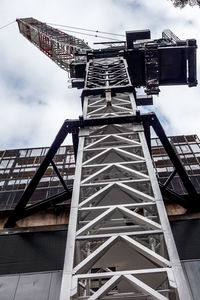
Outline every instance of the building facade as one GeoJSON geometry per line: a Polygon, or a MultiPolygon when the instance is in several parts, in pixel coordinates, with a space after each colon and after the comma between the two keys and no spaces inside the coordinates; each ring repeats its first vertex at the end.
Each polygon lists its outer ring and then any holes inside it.
{"type": "MultiPolygon", "coordinates": [[[[48,150],[45,146],[44,148],[19,149],[0,151],[0,224],[1,228],[0,235],[1,246],[0,251],[0,295],[4,295],[4,300],[43,299],[53,300],[58,298],[60,288],[65,249],[70,206],[70,200],[53,205],[17,222],[17,227],[5,230],[4,225],[10,213],[14,209],[22,194],[48,150]]],[[[198,282],[200,278],[200,249],[198,239],[200,231],[200,214],[191,212],[170,199],[164,197],[166,208],[179,254],[194,300],[199,299],[200,290],[198,282]]],[[[195,135],[168,137],[171,143],[175,149],[197,191],[200,192],[200,139],[195,135]]],[[[48,198],[62,192],[64,189],[53,167],[49,166],[28,204],[29,205],[36,203],[40,200],[48,198]]],[[[159,184],[165,184],[169,177],[174,171],[172,164],[158,138],[153,138],[151,141],[152,157],[159,184]]],[[[61,146],[53,160],[68,187],[73,187],[75,160],[72,146],[61,146]]],[[[169,189],[181,195],[186,195],[186,191],[179,176],[175,173],[168,185],[169,189]]]]}

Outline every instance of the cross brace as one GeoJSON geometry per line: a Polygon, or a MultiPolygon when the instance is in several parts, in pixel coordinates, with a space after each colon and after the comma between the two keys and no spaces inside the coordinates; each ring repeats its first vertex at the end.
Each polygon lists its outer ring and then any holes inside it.
{"type": "MultiPolygon", "coordinates": [[[[68,190],[60,174],[58,175],[62,183],[62,180],[66,191],[65,194],[49,198],[41,201],[34,205],[34,207],[25,208],[40,180],[41,179],[50,163],[52,164],[52,160],[60,146],[65,139],[68,133],[72,133],[73,137],[73,143],[75,156],[76,158],[78,143],[78,129],[84,127],[116,124],[133,123],[142,123],[146,129],[146,136],[149,148],[150,146],[150,126],[152,127],[159,138],[177,173],[180,177],[189,195],[185,197],[176,194],[165,187],[165,185],[160,185],[162,191],[165,196],[169,196],[179,204],[188,209],[193,210],[200,210],[199,200],[200,196],[197,192],[182,164],[173,147],[169,141],[160,122],[155,113],[141,114],[138,111],[135,116],[111,117],[107,118],[85,119],[81,116],[78,120],[66,120],[63,124],[45,157],[26,189],[11,215],[5,225],[6,228],[15,226],[16,222],[17,221],[25,217],[34,213],[40,209],[44,209],[50,205],[57,203],[64,200],[64,195],[69,199],[71,196],[71,191],[68,190]]],[[[56,167],[53,162],[54,170],[56,167]]]]}

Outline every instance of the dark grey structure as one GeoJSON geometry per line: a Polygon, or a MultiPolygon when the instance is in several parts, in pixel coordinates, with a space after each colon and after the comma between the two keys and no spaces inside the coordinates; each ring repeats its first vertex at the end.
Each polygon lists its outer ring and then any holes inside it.
{"type": "MultiPolygon", "coordinates": [[[[45,147],[43,148],[38,148],[16,149],[0,151],[0,211],[14,209],[25,188],[35,173],[36,170],[41,163],[49,148],[45,147]]],[[[176,152],[183,164],[189,176],[197,191],[200,192],[200,141],[197,135],[182,135],[178,136],[172,136],[168,137],[176,152]]],[[[173,165],[162,144],[158,138],[152,138],[151,141],[152,156],[159,181],[164,184],[174,169],[173,165]]],[[[30,201],[30,204],[36,203],[39,200],[47,198],[63,191],[64,189],[52,166],[49,166],[30,201]]],[[[74,178],[75,164],[74,151],[72,146],[61,146],[55,156],[54,160],[57,167],[68,186],[72,187],[74,178]]],[[[188,194],[179,175],[176,173],[169,184],[169,188],[180,195],[188,194]]]]}
{"type": "MultiPolygon", "coordinates": [[[[10,210],[14,209],[24,190],[34,175],[36,170],[41,163],[49,148],[46,147],[42,148],[17,149],[0,151],[0,210],[10,210]]],[[[39,200],[47,198],[63,191],[64,189],[52,166],[49,166],[38,186],[32,198],[29,202],[29,204],[33,204],[39,200]]],[[[72,187],[73,183],[75,164],[73,148],[72,146],[61,146],[59,149],[54,160],[58,170],[69,186],[72,187]]]]}
{"type": "MultiPolygon", "coordinates": [[[[181,135],[179,136],[174,136],[168,137],[172,145],[179,157],[196,190],[200,193],[200,141],[197,135],[181,135]]],[[[174,168],[170,159],[158,138],[151,139],[152,155],[158,177],[160,182],[164,184],[168,178],[173,172],[174,168]]],[[[182,195],[187,194],[187,192],[180,178],[176,172],[173,178],[169,184],[169,188],[174,191],[178,194],[182,195]]]]}

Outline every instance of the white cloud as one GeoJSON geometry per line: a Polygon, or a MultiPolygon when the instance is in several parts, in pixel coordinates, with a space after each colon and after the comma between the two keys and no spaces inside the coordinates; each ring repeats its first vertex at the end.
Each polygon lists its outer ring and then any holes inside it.
{"type": "MultiPolygon", "coordinates": [[[[65,118],[75,118],[81,114],[80,91],[68,89],[67,74],[17,32],[17,23],[0,31],[0,41],[1,45],[0,52],[0,102],[1,106],[0,149],[45,145],[49,145],[54,138],[65,118]]],[[[19,0],[15,1],[9,0],[1,0],[0,18],[1,22],[0,26],[10,22],[18,17],[33,17],[43,21],[124,34],[126,30],[150,28],[152,32],[152,37],[159,38],[163,29],[170,28],[181,38],[199,38],[198,28],[200,24],[199,9],[188,7],[182,10],[174,8],[170,0],[156,0],[152,1],[144,0],[137,1],[131,0],[77,0],[71,1],[67,0],[19,0]]],[[[167,134],[173,134],[200,133],[200,125],[198,121],[198,114],[200,107],[198,99],[199,95],[199,88],[177,87],[161,88],[160,98],[155,98],[155,109],[162,116],[169,121],[167,128],[167,134]]],[[[91,47],[94,39],[90,37],[83,38],[90,42],[91,47]]]]}

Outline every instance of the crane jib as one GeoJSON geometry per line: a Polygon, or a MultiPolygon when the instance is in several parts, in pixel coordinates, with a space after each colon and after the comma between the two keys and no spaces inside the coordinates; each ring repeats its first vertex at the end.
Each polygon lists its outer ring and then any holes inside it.
{"type": "Polygon", "coordinates": [[[76,53],[86,53],[90,48],[84,41],[66,33],[61,31],[35,19],[31,18],[25,18],[23,19],[17,19],[17,21],[20,33],[56,63],[64,70],[69,71],[69,66],[72,60],[77,59],[75,60],[79,59],[73,55],[76,53]]]}

